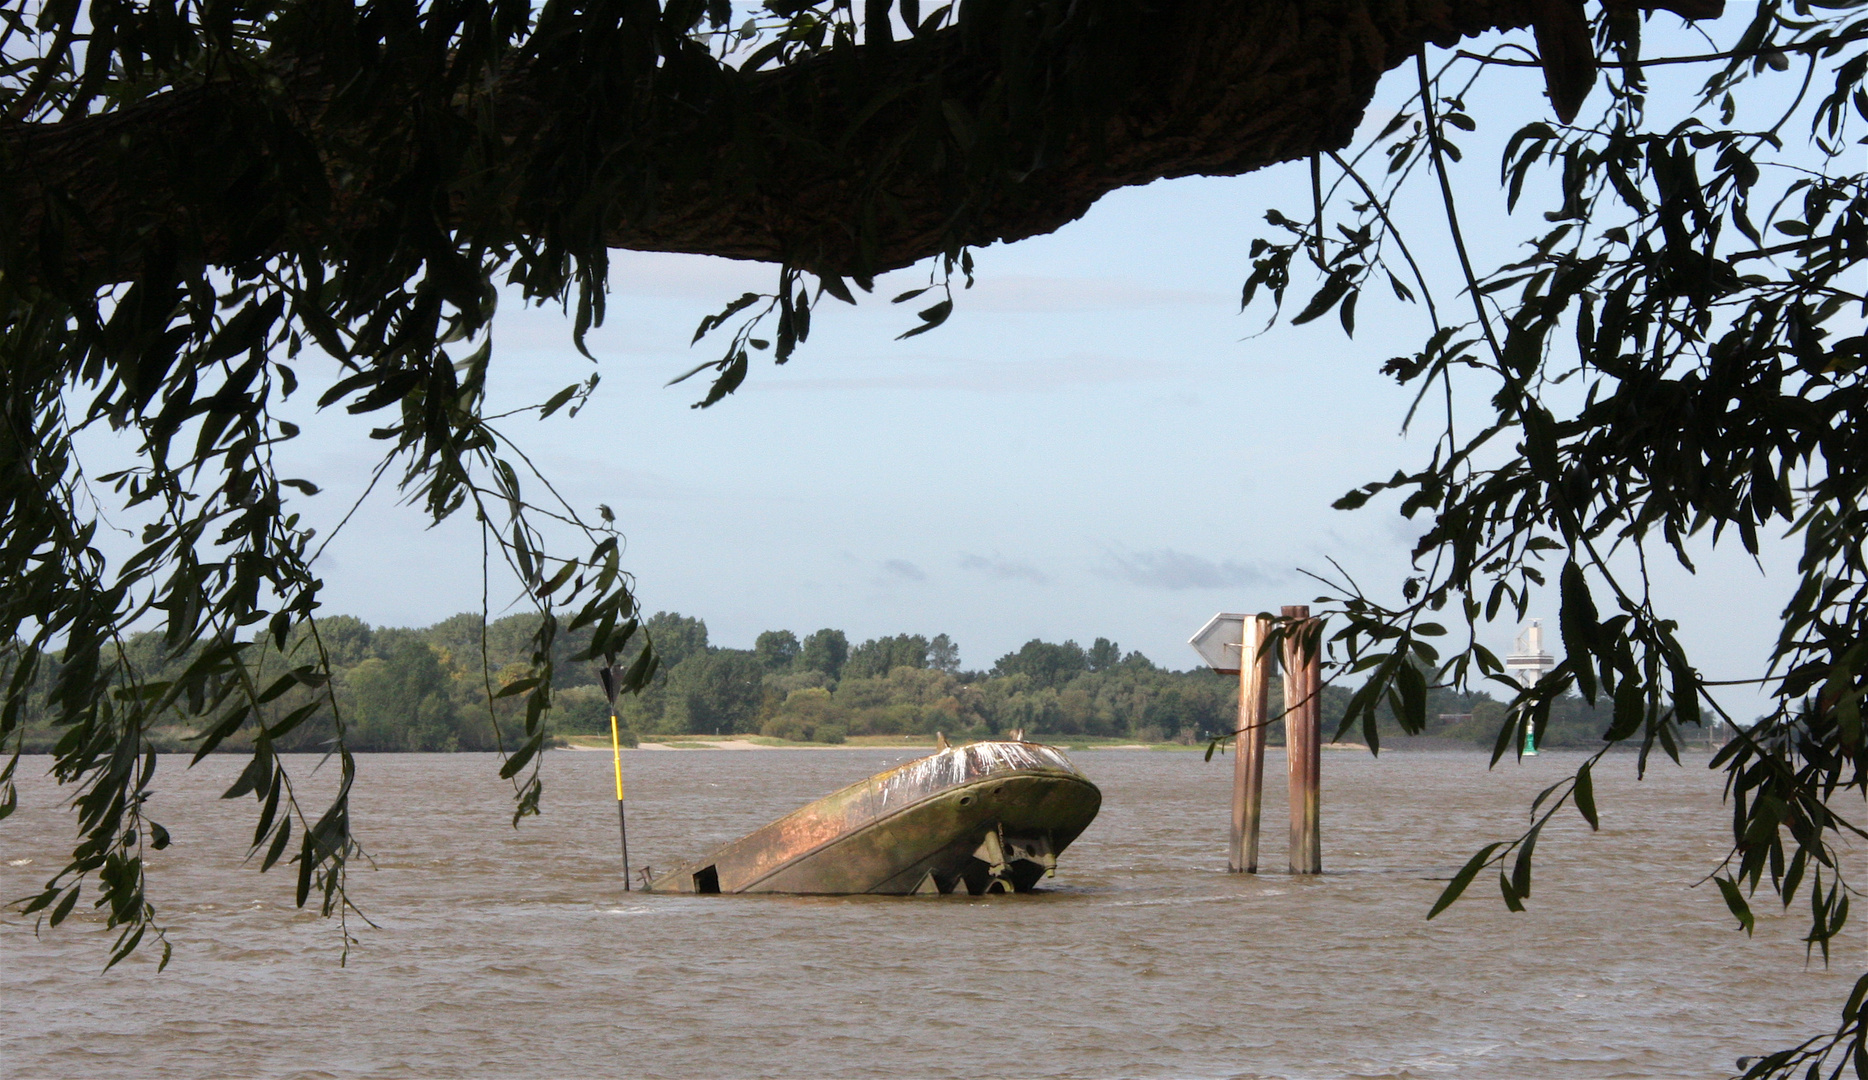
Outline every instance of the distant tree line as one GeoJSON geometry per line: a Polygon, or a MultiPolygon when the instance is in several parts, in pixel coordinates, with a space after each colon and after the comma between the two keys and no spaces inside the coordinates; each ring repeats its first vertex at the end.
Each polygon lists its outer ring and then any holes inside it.
{"type": "MultiPolygon", "coordinates": [[[[898,634],[852,644],[844,631],[826,628],[801,637],[789,630],[766,630],[749,651],[712,645],[702,619],[662,611],[643,623],[661,662],[647,689],[618,703],[624,741],[633,746],[641,736],[682,734],[757,735],[834,744],[853,736],[932,735],[964,739],[999,736],[1022,730],[1030,739],[1094,737],[1194,744],[1231,729],[1236,711],[1237,681],[1203,668],[1175,672],[1099,636],[1088,646],[1031,640],[983,670],[961,670],[958,645],[947,635],[898,634]]],[[[280,716],[319,693],[334,698],[352,749],[363,751],[483,751],[514,744],[522,698],[500,692],[526,676],[536,615],[516,615],[485,623],[477,613],[462,613],[422,629],[374,627],[352,616],[320,618],[314,640],[300,634],[286,652],[322,647],[331,659],[333,678],[329,688],[294,687],[270,705],[280,716]]],[[[608,734],[610,713],[593,663],[570,659],[589,643],[576,633],[560,635],[548,722],[554,734],[608,734]]],[[[1429,736],[1491,746],[1505,706],[1490,695],[1431,692],[1429,736]]],[[[1609,714],[1572,696],[1554,708],[1545,746],[1598,746],[1609,714]]],[[[331,743],[333,721],[323,712],[275,741],[280,750],[317,750],[331,743]]],[[[146,680],[162,681],[159,641],[154,633],[130,636],[126,644],[146,680]]],[[[254,644],[247,659],[262,682],[291,665],[271,645],[254,644]]],[[[1326,732],[1334,733],[1350,692],[1326,686],[1323,707],[1326,732]]],[[[156,733],[161,746],[185,750],[196,734],[179,720],[156,733]]],[[[61,733],[28,716],[29,748],[50,751],[61,733]]],[[[1384,726],[1385,746],[1402,740],[1398,726],[1384,726]]],[[[1281,724],[1269,733],[1272,744],[1282,741],[1281,724]]],[[[1274,709],[1283,690],[1273,681],[1274,709]]]]}

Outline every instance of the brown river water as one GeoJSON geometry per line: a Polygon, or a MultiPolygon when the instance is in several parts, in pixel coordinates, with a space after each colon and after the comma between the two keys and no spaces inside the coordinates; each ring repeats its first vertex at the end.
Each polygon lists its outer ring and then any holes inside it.
{"type": "MultiPolygon", "coordinates": [[[[1800,918],[1761,911],[1755,939],[1738,932],[1706,874],[1723,855],[1728,816],[1703,751],[1635,783],[1633,757],[1611,759],[1598,771],[1599,835],[1568,810],[1541,840],[1531,909],[1513,916],[1485,878],[1438,920],[1423,919],[1444,880],[1481,843],[1517,833],[1533,795],[1580,760],[1560,751],[1486,770],[1483,754],[1428,751],[1324,755],[1324,876],[1225,873],[1230,760],[1191,753],[1103,750],[1070,755],[1106,796],[1101,816],[1065,855],[1047,892],[1022,896],[887,898],[660,896],[622,891],[608,753],[548,754],[544,816],[513,830],[496,760],[484,755],[362,755],[354,820],[377,868],[352,875],[352,896],[378,928],[361,927],[344,968],[337,925],[292,907],[293,872],[243,867],[254,807],[216,799],[243,763],[163,759],[155,811],[177,840],[152,866],[152,892],[176,949],[168,971],[156,974],[153,951],[101,975],[108,939],[99,920],[77,917],[39,935],[13,910],[0,919],[0,1075],[7,1077],[901,1077],[1582,1078],[1726,1076],[1739,1055],[1774,1049],[1830,1027],[1868,952],[1868,935],[1852,925],[1830,968],[1804,961],[1800,918]]],[[[627,754],[632,861],[667,868],[832,789],[918,755],[908,750],[650,751],[627,754]]],[[[0,899],[29,894],[56,866],[71,825],[38,759],[23,760],[22,808],[0,826],[0,899]]],[[[1266,862],[1284,866],[1283,757],[1268,759],[1266,862]]]]}

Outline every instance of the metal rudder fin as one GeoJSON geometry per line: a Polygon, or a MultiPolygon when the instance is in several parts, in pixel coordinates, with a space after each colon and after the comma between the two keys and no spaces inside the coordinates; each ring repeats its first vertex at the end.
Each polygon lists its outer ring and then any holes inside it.
{"type": "Polygon", "coordinates": [[[1004,840],[1008,862],[1028,862],[1040,868],[1044,877],[1054,877],[1057,862],[1049,833],[1044,833],[1033,836],[1015,837],[1004,840]]]}
{"type": "Polygon", "coordinates": [[[962,876],[969,895],[978,895],[1013,891],[1009,877],[1002,824],[995,823],[986,833],[969,860],[962,876]]]}
{"type": "Polygon", "coordinates": [[[1002,825],[996,825],[986,835],[972,856],[986,864],[989,872],[994,878],[1003,876],[1007,868],[1007,863],[1002,825]]]}

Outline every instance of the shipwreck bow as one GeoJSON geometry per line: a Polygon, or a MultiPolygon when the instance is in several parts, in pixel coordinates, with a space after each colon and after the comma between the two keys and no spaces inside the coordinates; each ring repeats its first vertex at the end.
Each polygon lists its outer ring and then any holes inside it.
{"type": "Polygon", "coordinates": [[[874,776],[826,796],[653,881],[651,891],[701,893],[880,894],[1026,892],[1055,870],[1056,858],[1091,823],[1100,807],[1101,792],[1055,748],[1026,742],[989,741],[950,748],[874,776]]]}

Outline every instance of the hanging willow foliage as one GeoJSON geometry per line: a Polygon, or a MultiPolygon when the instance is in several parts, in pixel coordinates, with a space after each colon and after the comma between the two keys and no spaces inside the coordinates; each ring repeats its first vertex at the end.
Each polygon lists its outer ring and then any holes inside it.
{"type": "MultiPolygon", "coordinates": [[[[1279,308],[1294,275],[1308,266],[1320,286],[1291,323],[1336,315],[1351,334],[1357,297],[1371,286],[1423,304],[1432,326],[1424,347],[1383,370],[1416,391],[1410,422],[1444,409],[1444,423],[1426,466],[1352,491],[1335,504],[1347,510],[1389,494],[1406,517],[1426,519],[1401,596],[1386,602],[1341,574],[1331,577],[1336,673],[1359,684],[1341,726],[1378,747],[1377,712],[1389,709],[1411,733],[1424,729],[1427,685],[1501,684],[1514,696],[1492,754],[1494,763],[1541,734],[1554,701],[1569,692],[1614,704],[1601,749],[1535,800],[1531,825],[1517,838],[1486,845],[1455,875],[1432,911],[1438,915],[1491,867],[1506,905],[1520,911],[1531,894],[1533,851],[1544,825],[1567,804],[1598,827],[1592,773],[1612,749],[1635,746],[1641,772],[1656,749],[1678,762],[1682,729],[1724,722],[1736,735],[1714,758],[1733,810],[1731,854],[1709,873],[1743,930],[1753,929],[1751,898],[1765,885],[1786,908],[1801,895],[1810,907],[1807,944],[1827,962],[1860,883],[1846,854],[1867,838],[1868,754],[1861,715],[1868,676],[1868,300],[1868,175],[1863,174],[1868,22],[1861,4],[1763,3],[1723,46],[1694,57],[1643,57],[1641,18],[1612,4],[1570,55],[1604,56],[1601,111],[1582,120],[1528,122],[1509,137],[1498,174],[1507,209],[1516,209],[1540,169],[1555,174],[1543,232],[1525,240],[1521,257],[1482,273],[1469,257],[1448,175],[1460,133],[1476,130],[1465,105],[1499,66],[1548,64],[1547,26],[1538,25],[1539,58],[1512,47],[1455,55],[1436,71],[1417,55],[1417,93],[1368,146],[1319,160],[1318,197],[1303,212],[1270,214],[1279,236],[1256,241],[1243,303],[1265,296],[1279,308]],[[1772,529],[1801,540],[1802,553],[1770,660],[1754,677],[1715,682],[1694,663],[1651,589],[1650,565],[1668,559],[1693,572],[1695,552],[1735,543],[1754,557],[1772,529]],[[1480,641],[1481,627],[1505,612],[1521,622],[1534,592],[1554,577],[1564,658],[1534,686],[1522,689],[1480,641]],[[1407,194],[1439,202],[1465,285],[1458,300],[1435,298],[1392,214],[1407,194]],[[1709,72],[1686,115],[1655,115],[1648,98],[1649,70],[1691,63],[1709,72]],[[1750,727],[1720,708],[1716,686],[1766,687],[1776,707],[1750,727]],[[1735,124],[1741,99],[1758,113],[1754,83],[1773,76],[1791,86],[1761,123],[1735,124]],[[1455,424],[1455,389],[1488,393],[1492,416],[1462,431],[1455,424]]],[[[1746,1076],[1868,1074],[1868,974],[1862,975],[1834,1032],[1745,1063],[1746,1076]]]]}

